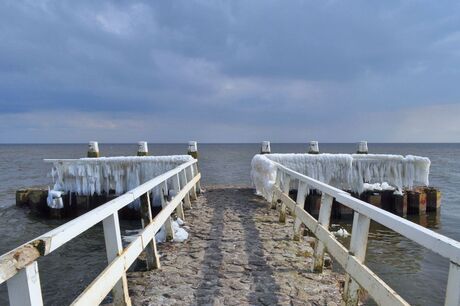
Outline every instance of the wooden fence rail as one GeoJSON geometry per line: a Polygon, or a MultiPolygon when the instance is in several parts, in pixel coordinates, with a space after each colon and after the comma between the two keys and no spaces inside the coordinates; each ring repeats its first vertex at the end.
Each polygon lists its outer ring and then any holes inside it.
{"type": "Polygon", "coordinates": [[[183,218],[183,201],[186,207],[191,207],[190,198],[195,199],[197,190],[199,191],[201,175],[198,171],[197,160],[192,160],[164,173],[110,201],[7,253],[0,257],[0,283],[7,282],[9,301],[11,306],[43,305],[37,261],[39,257],[48,255],[66,243],[98,223],[102,222],[103,226],[108,265],[103,271],[76,299],[71,305],[96,305],[101,303],[111,290],[114,305],[131,305],[126,278],[126,272],[144,249],[146,250],[148,270],[160,267],[159,257],[156,248],[155,235],[165,223],[166,229],[171,227],[171,220],[170,215],[175,211],[183,218]],[[143,230],[139,234],[127,247],[123,249],[119,224],[118,211],[132,202],[140,198],[143,230]],[[159,214],[152,219],[149,193],[154,188],[161,188],[163,202],[163,207],[159,214]],[[164,200],[169,191],[166,184],[167,180],[172,181],[175,195],[168,203],[164,200]]]}
{"type": "Polygon", "coordinates": [[[323,266],[323,258],[325,250],[342,266],[347,274],[343,297],[345,305],[358,305],[360,290],[364,289],[380,305],[409,305],[405,300],[367,267],[364,263],[366,253],[370,219],[389,228],[426,248],[450,260],[450,267],[446,292],[445,305],[454,306],[460,305],[460,243],[386,211],[353,197],[348,193],[294,171],[274,161],[277,171],[273,192],[272,208],[278,200],[282,203],[280,211],[280,221],[284,221],[287,207],[295,218],[294,225],[294,239],[299,239],[299,228],[302,223],[314,234],[317,240],[315,246],[313,270],[317,272],[322,272],[323,266]],[[338,242],[329,230],[332,203],[334,198],[338,202],[354,210],[354,214],[350,249],[346,249],[342,244],[338,242]],[[303,209],[307,188],[319,190],[322,194],[320,211],[318,221],[303,209]],[[299,183],[296,202],[289,197],[289,184],[295,180],[299,183]]]}

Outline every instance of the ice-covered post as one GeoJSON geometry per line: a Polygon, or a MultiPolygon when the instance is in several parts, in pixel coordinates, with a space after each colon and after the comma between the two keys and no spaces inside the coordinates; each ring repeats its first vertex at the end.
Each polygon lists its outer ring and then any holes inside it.
{"type": "Polygon", "coordinates": [[[189,141],[188,144],[188,155],[190,155],[194,158],[197,159],[198,157],[197,142],[195,141],[189,141]]]}
{"type": "MultiPolygon", "coordinates": [[[[197,142],[195,141],[189,141],[188,144],[188,155],[192,156],[193,158],[198,159],[198,155],[197,142]]],[[[198,172],[198,166],[196,162],[192,167],[193,167],[193,175],[192,177],[196,175],[198,172]]],[[[199,180],[196,184],[195,191],[196,189],[196,193],[200,193],[201,191],[201,185],[199,180]]]]}
{"type": "Polygon", "coordinates": [[[358,147],[357,154],[368,154],[368,148],[367,141],[361,141],[358,143],[358,147]]]}
{"type": "Polygon", "coordinates": [[[148,146],[146,141],[139,141],[138,144],[137,156],[147,156],[148,154],[148,146]]]}
{"type": "Polygon", "coordinates": [[[261,154],[269,154],[271,153],[270,142],[271,141],[263,141],[261,145],[261,154]]]}
{"type": "Polygon", "coordinates": [[[308,154],[319,154],[319,146],[318,141],[310,141],[309,146],[308,154]]]}
{"type": "Polygon", "coordinates": [[[87,157],[92,158],[96,158],[100,156],[98,145],[98,142],[96,141],[90,141],[88,147],[87,157]]]}

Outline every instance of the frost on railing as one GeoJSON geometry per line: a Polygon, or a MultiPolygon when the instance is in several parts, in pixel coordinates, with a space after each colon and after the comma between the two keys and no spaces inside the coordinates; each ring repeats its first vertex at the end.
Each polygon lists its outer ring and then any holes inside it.
{"type": "Polygon", "coordinates": [[[427,157],[374,154],[320,154],[316,155],[310,154],[270,154],[253,156],[252,164],[251,177],[258,193],[269,199],[271,198],[272,187],[275,182],[276,168],[274,161],[290,169],[325,183],[341,189],[361,193],[365,190],[364,183],[387,183],[392,186],[399,192],[404,188],[411,188],[417,185],[428,186],[428,181],[430,165],[430,161],[427,157]]]}
{"type": "Polygon", "coordinates": [[[54,190],[58,190],[66,192],[73,192],[79,195],[85,195],[104,194],[114,193],[118,195],[122,194],[148,181],[157,176],[175,168],[179,165],[194,160],[190,155],[176,155],[174,156],[153,156],[131,157],[114,157],[84,158],[72,160],[54,160],[51,174],[54,184],[54,190]]]}

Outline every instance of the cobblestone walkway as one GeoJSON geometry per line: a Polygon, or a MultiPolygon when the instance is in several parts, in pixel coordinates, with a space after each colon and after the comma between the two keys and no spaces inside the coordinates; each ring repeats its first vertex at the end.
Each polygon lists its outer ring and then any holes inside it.
{"type": "Polygon", "coordinates": [[[133,305],[333,305],[340,304],[340,294],[339,283],[342,277],[328,270],[321,275],[308,272],[313,260],[311,256],[313,250],[310,245],[313,239],[307,237],[301,242],[292,241],[292,221],[290,217],[286,225],[278,222],[277,211],[269,209],[267,202],[255,195],[253,189],[230,187],[211,187],[193,204],[192,210],[186,211],[186,225],[191,237],[184,243],[166,243],[159,245],[162,268],[154,271],[140,272],[129,272],[128,279],[133,305]]]}

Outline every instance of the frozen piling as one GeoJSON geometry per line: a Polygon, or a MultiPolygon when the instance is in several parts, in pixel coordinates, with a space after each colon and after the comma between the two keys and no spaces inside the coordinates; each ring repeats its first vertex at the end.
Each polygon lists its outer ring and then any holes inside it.
{"type": "Polygon", "coordinates": [[[198,159],[198,155],[197,142],[195,141],[189,141],[188,144],[188,155],[192,156],[193,158],[198,159]]]}
{"type": "Polygon", "coordinates": [[[146,141],[139,141],[138,143],[138,147],[137,156],[148,156],[148,146],[146,141]]]}
{"type": "Polygon", "coordinates": [[[270,142],[271,141],[263,141],[261,145],[261,154],[269,154],[271,153],[270,142]]]}
{"type": "Polygon", "coordinates": [[[91,158],[95,158],[100,157],[99,149],[97,141],[90,141],[88,147],[87,157],[91,158]]]}
{"type": "Polygon", "coordinates": [[[317,154],[321,153],[319,151],[319,146],[318,141],[310,141],[309,146],[308,154],[317,154]]]}
{"type": "Polygon", "coordinates": [[[368,148],[367,141],[361,141],[358,143],[358,147],[357,154],[368,154],[368,148]]]}

